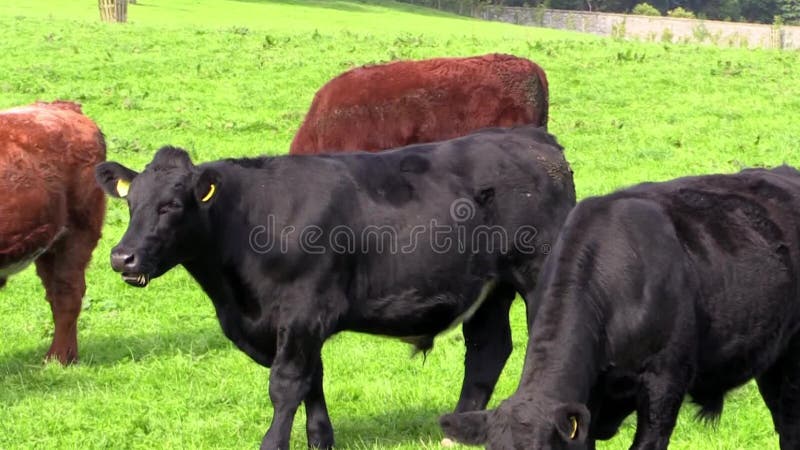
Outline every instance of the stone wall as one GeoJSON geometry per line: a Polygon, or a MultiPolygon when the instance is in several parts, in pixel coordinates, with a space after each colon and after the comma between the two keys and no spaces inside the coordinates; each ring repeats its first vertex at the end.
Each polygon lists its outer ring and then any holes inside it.
{"type": "Polygon", "coordinates": [[[790,26],[776,27],[769,25],[650,16],[645,16],[578,11],[550,10],[539,8],[502,7],[493,6],[480,9],[475,16],[483,19],[577,31],[622,38],[632,38],[655,41],[665,41],[691,43],[708,43],[724,46],[758,47],[796,49],[800,47],[800,27],[790,26]]]}

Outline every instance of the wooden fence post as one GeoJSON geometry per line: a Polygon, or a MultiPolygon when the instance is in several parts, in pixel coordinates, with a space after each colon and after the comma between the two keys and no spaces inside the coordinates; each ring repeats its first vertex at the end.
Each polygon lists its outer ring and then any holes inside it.
{"type": "Polygon", "coordinates": [[[127,21],[127,8],[128,0],[98,0],[98,3],[101,19],[107,22],[116,22],[123,23],[127,21]]]}

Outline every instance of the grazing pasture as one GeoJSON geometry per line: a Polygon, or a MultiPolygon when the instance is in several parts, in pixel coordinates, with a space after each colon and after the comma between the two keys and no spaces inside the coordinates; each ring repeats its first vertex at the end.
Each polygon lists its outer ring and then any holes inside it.
{"type": "MultiPolygon", "coordinates": [[[[285,153],[315,93],[328,79],[357,65],[401,59],[505,52],[528,58],[545,68],[550,86],[549,128],[566,148],[580,198],[646,180],[663,180],[683,175],[735,171],[744,166],[799,165],[800,53],[624,42],[564,32],[474,21],[391,2],[256,0],[142,0],[129,7],[129,24],[101,24],[95,1],[34,0],[0,3],[0,108],[59,98],[77,101],[107,136],[108,157],[140,170],[159,146],[169,143],[187,148],[197,163],[227,156],[285,153]]],[[[51,340],[51,317],[39,282],[31,268],[11,279],[0,295],[0,448],[256,448],[273,411],[267,397],[267,372],[234,348],[221,333],[211,303],[183,270],[174,270],[141,291],[125,285],[109,267],[108,254],[128,224],[125,204],[110,202],[103,236],[87,273],[88,288],[79,322],[81,363],[74,367],[40,363],[51,340]]],[[[347,333],[328,341],[323,352],[328,403],[340,448],[367,449],[439,448],[438,415],[454,408],[463,371],[463,341],[458,330],[439,338],[426,360],[398,341],[347,333]]],[[[776,449],[777,435],[753,384],[731,393],[721,420],[715,428],[694,422],[695,407],[686,404],[672,439],[672,449],[776,449]]],[[[512,309],[514,349],[490,406],[512,393],[519,379],[526,340],[524,313],[519,300],[512,309]]],[[[629,420],[618,438],[598,446],[602,449],[626,449],[631,441],[633,422],[629,420]]],[[[297,449],[305,445],[304,414],[299,410],[292,439],[297,449]]]]}

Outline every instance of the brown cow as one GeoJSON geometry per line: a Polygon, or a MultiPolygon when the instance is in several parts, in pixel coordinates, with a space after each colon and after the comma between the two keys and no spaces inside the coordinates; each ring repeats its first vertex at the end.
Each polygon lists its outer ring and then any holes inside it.
{"type": "Polygon", "coordinates": [[[329,151],[378,150],[454,138],[485,127],[496,126],[506,127],[523,124],[548,125],[548,83],[543,69],[529,60],[509,55],[492,54],[482,56],[462,58],[441,58],[418,61],[401,61],[352,69],[331,80],[317,92],[304,121],[292,142],[290,154],[315,154],[329,151]]]}
{"type": "Polygon", "coordinates": [[[94,166],[105,159],[106,148],[103,134],[93,122],[82,114],[80,106],[74,103],[57,101],[52,103],[38,102],[32,105],[0,111],[0,258],[0,288],[9,276],[19,271],[35,260],[37,272],[43,283],[55,323],[54,339],[46,356],[66,364],[77,360],[77,321],[85,289],[85,270],[100,236],[105,208],[104,194],[94,180],[94,166]]]}

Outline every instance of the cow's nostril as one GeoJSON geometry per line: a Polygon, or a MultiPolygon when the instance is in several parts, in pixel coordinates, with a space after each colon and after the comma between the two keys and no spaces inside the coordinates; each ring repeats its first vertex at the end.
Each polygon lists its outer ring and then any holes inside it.
{"type": "Polygon", "coordinates": [[[132,254],[125,257],[124,261],[124,265],[128,267],[130,267],[134,265],[135,261],[135,255],[132,254]]]}
{"type": "Polygon", "coordinates": [[[128,271],[136,267],[137,261],[135,254],[122,251],[115,251],[111,253],[111,264],[113,269],[117,271],[128,271]]]}

